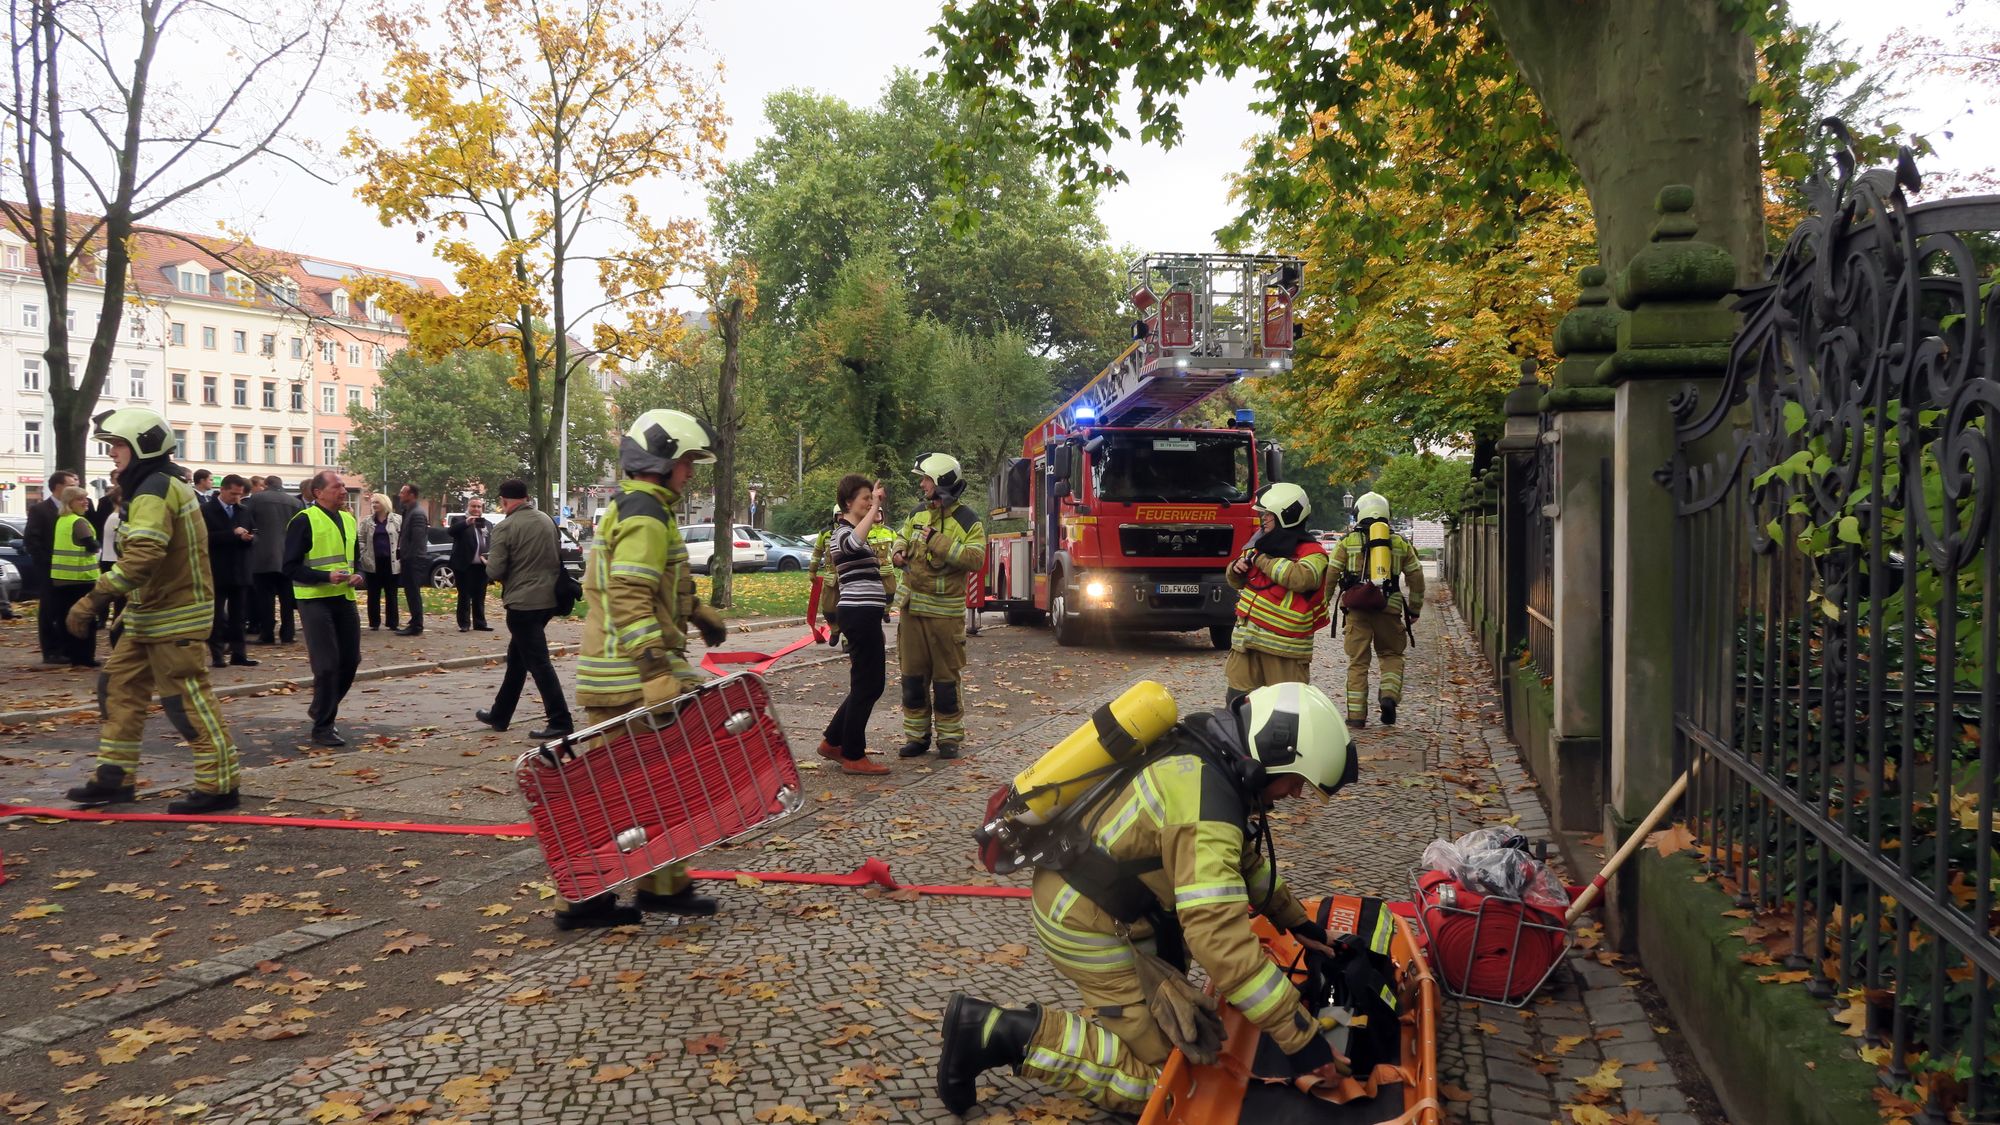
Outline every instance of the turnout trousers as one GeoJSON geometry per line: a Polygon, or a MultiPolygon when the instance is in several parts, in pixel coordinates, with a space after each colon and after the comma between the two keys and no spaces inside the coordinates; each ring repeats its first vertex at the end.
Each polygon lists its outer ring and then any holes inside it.
{"type": "Polygon", "coordinates": [[[1231,701],[1258,688],[1281,683],[1310,683],[1310,657],[1293,658],[1255,650],[1231,650],[1225,664],[1226,698],[1231,701]]]}
{"type": "Polygon", "coordinates": [[[1368,685],[1371,656],[1380,657],[1381,669],[1379,692],[1382,699],[1401,701],[1408,639],[1402,614],[1388,611],[1349,611],[1345,617],[1345,651],[1349,659],[1345,706],[1347,720],[1365,719],[1368,709],[1368,685]]]}
{"type": "Polygon", "coordinates": [[[926,745],[931,743],[934,710],[937,742],[960,745],[965,737],[959,680],[966,661],[964,614],[935,618],[906,611],[897,634],[905,740],[926,745]]]}
{"type": "Polygon", "coordinates": [[[98,692],[100,716],[99,765],[118,767],[130,777],[137,771],[146,712],[155,693],[175,731],[193,747],[196,790],[209,793],[230,792],[238,788],[238,755],[209,684],[205,643],[198,639],[140,641],[128,635],[113,647],[99,675],[98,692]]]}

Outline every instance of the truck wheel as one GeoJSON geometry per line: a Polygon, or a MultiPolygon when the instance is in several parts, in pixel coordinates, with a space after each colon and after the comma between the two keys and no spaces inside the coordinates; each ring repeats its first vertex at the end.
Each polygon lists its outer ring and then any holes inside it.
{"type": "Polygon", "coordinates": [[[1052,599],[1049,613],[1052,630],[1059,646],[1074,647],[1083,643],[1084,637],[1081,623],[1069,617],[1066,612],[1066,595],[1058,591],[1052,599]]]}
{"type": "Polygon", "coordinates": [[[1217,650],[1226,650],[1230,648],[1233,631],[1233,623],[1228,623],[1210,626],[1209,635],[1212,647],[1217,650]]]}

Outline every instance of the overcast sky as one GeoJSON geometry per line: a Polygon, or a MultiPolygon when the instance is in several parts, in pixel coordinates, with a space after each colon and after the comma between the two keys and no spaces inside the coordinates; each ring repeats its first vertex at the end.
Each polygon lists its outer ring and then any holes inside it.
{"type": "MultiPolygon", "coordinates": [[[[731,118],[728,159],[747,157],[765,128],[761,107],[768,93],[793,87],[814,89],[859,104],[873,103],[897,66],[928,70],[929,29],[939,10],[938,0],[701,0],[696,11],[710,49],[727,67],[722,92],[731,118]]],[[[1110,155],[1131,181],[1102,198],[1099,209],[1114,244],[1164,251],[1212,249],[1212,231],[1231,218],[1226,180],[1245,160],[1245,144],[1263,123],[1245,108],[1253,94],[1248,81],[1203,83],[1185,105],[1186,140],[1171,153],[1127,143],[1110,155]]],[[[177,220],[191,225],[205,218],[245,224],[264,245],[407,272],[438,275],[444,272],[405,230],[387,230],[351,196],[353,180],[338,186],[316,185],[277,163],[207,197],[204,215],[184,213],[177,220]]],[[[1793,0],[1793,16],[1803,21],[1840,23],[1845,38],[1867,56],[1897,26],[1940,25],[1950,0],[1903,0],[1895,4],[1849,0],[1793,0]]],[[[1957,134],[1927,166],[1950,168],[1989,162],[2000,147],[2000,107],[1986,106],[1986,117],[1966,115],[1963,95],[1942,87],[1926,91],[1904,123],[1919,130],[1937,130],[1948,122],[1957,134]]],[[[305,125],[334,149],[355,121],[352,98],[331,90],[313,103],[305,125]]],[[[699,195],[664,191],[647,194],[662,208],[702,214],[699,195]]]]}

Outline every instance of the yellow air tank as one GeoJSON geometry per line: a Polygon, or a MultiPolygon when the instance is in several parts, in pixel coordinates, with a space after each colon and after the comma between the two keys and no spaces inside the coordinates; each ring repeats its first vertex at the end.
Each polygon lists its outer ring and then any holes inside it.
{"type": "Polygon", "coordinates": [[[1026,798],[1018,822],[1029,825],[1040,825],[1063,806],[1080,796],[1102,776],[1085,776],[1138,754],[1177,723],[1177,706],[1169,691],[1155,681],[1138,681],[1017,776],[1012,785],[1013,792],[1026,798]],[[1121,733],[1106,739],[1100,735],[1100,724],[1112,722],[1121,733]]]}
{"type": "Polygon", "coordinates": [[[1393,576],[1392,545],[1393,535],[1389,521],[1379,519],[1369,522],[1365,532],[1364,557],[1366,579],[1378,587],[1385,586],[1393,576]]]}

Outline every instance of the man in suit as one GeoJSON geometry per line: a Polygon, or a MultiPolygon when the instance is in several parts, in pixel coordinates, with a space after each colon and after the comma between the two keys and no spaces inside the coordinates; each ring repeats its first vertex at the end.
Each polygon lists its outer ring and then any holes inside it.
{"type": "Polygon", "coordinates": [[[274,475],[264,478],[264,489],[247,497],[245,503],[251,514],[254,533],[250,558],[254,587],[254,621],[258,644],[267,645],[277,642],[291,645],[296,639],[295,618],[296,604],[290,580],[285,576],[283,554],[287,529],[292,519],[305,506],[284,488],[282,480],[274,475]]]}
{"type": "Polygon", "coordinates": [[[487,566],[489,544],[493,526],[483,515],[483,499],[474,496],[468,502],[467,515],[452,519],[450,530],[452,540],[451,563],[454,572],[457,595],[456,615],[460,631],[492,631],[485,621],[486,588],[489,582],[487,566]]]}
{"type": "Polygon", "coordinates": [[[422,587],[428,576],[428,567],[424,562],[429,552],[428,517],[417,486],[413,483],[405,483],[398,492],[398,499],[403,508],[401,556],[404,561],[403,573],[409,620],[409,624],[395,633],[401,636],[414,636],[423,633],[423,614],[422,587]]]}
{"type": "MultiPolygon", "coordinates": [[[[57,499],[65,488],[76,486],[79,478],[73,473],[59,469],[47,479],[47,490],[43,499],[30,505],[26,514],[25,547],[32,571],[23,576],[23,601],[40,596],[48,583],[53,555],[56,524],[61,513],[57,499]]],[[[38,620],[38,638],[43,664],[68,664],[67,641],[60,636],[63,622],[43,614],[38,620]]]]}
{"type": "Polygon", "coordinates": [[[547,741],[570,733],[574,725],[561,682],[550,659],[545,630],[556,611],[555,585],[561,568],[559,534],[551,518],[529,505],[526,482],[513,478],[500,485],[500,501],[505,517],[489,536],[488,574],[503,586],[503,603],[510,636],[504,675],[490,711],[476,711],[477,719],[500,731],[508,727],[527,679],[532,675],[547,715],[545,728],[531,732],[532,739],[547,741]]]}
{"type": "Polygon", "coordinates": [[[214,621],[208,644],[211,667],[223,667],[225,649],[230,665],[255,666],[261,662],[247,657],[245,632],[252,577],[252,555],[255,532],[254,519],[244,500],[248,482],[238,474],[227,474],[214,494],[201,505],[209,538],[211,567],[216,588],[214,621]]]}

